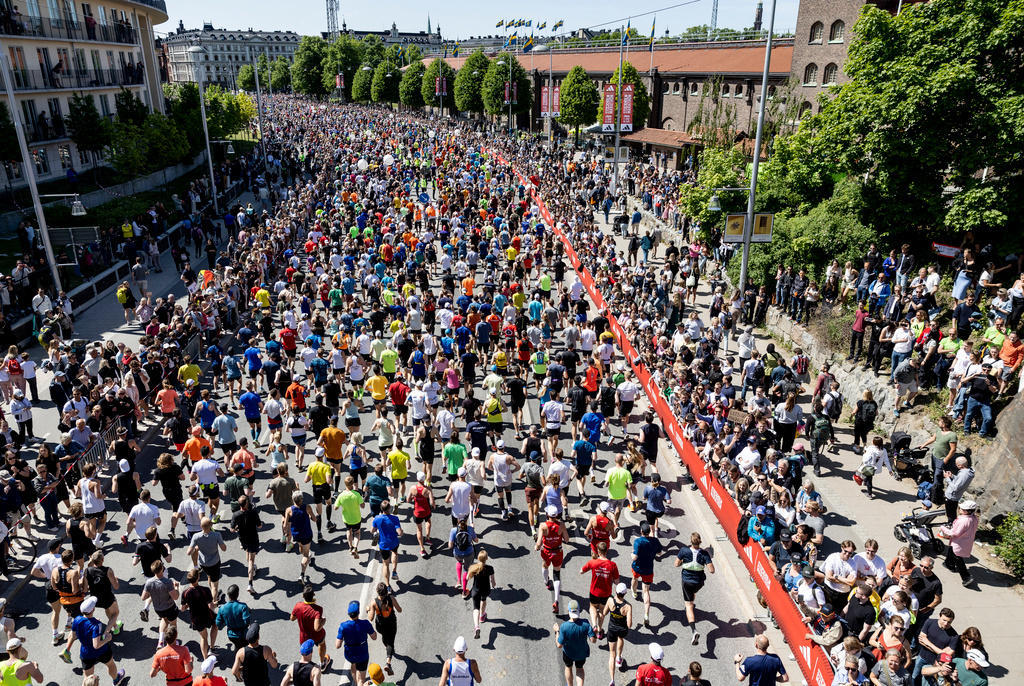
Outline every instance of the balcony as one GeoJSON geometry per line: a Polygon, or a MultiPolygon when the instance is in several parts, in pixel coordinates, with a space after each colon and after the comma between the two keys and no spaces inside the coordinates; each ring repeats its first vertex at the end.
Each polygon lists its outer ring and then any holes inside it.
{"type": "Polygon", "coordinates": [[[90,23],[83,19],[64,17],[57,19],[46,17],[19,14],[16,18],[8,14],[0,18],[0,34],[77,41],[90,41],[131,45],[139,45],[137,30],[128,23],[110,23],[106,24],[90,23]]]}
{"type": "Polygon", "coordinates": [[[145,84],[144,71],[139,64],[132,67],[125,66],[119,69],[93,70],[74,70],[69,74],[51,72],[47,75],[34,70],[13,69],[13,85],[15,92],[32,91],[49,91],[65,89],[95,88],[140,85],[145,84]]]}

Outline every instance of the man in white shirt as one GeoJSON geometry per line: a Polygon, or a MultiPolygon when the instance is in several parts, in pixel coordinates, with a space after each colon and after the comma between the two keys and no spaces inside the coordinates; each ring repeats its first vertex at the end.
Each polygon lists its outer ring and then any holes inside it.
{"type": "Polygon", "coordinates": [[[446,406],[438,411],[436,419],[437,423],[438,434],[442,441],[447,442],[454,430],[455,416],[450,410],[446,402],[446,406]]]}
{"type": "Polygon", "coordinates": [[[889,576],[885,562],[878,554],[878,542],[872,538],[865,541],[865,550],[854,557],[852,563],[857,574],[858,580],[863,580],[869,577],[874,577],[880,586],[889,576]]]}
{"type": "Polygon", "coordinates": [[[553,459],[554,450],[557,448],[560,435],[561,426],[564,416],[564,406],[559,400],[557,393],[553,393],[550,400],[541,407],[541,414],[542,422],[546,430],[548,438],[548,458],[553,459]]]}
{"type": "Polygon", "coordinates": [[[407,403],[414,427],[429,417],[429,409],[427,395],[423,389],[423,381],[417,380],[415,383],[415,388],[408,394],[407,403]]]}
{"type": "Polygon", "coordinates": [[[616,387],[616,397],[624,436],[626,434],[630,417],[634,402],[637,396],[642,389],[632,380],[632,373],[629,371],[625,371],[625,380],[616,387]]]}
{"type": "Polygon", "coordinates": [[[747,438],[747,444],[736,457],[736,463],[742,474],[750,476],[756,467],[760,465],[762,457],[756,447],[757,441],[757,437],[751,436],[747,438]]]}
{"type": "Polygon", "coordinates": [[[450,504],[453,526],[457,525],[460,519],[469,517],[472,506],[472,495],[473,489],[471,485],[466,481],[467,471],[466,467],[459,467],[457,474],[457,480],[450,485],[448,493],[445,498],[445,502],[450,504]]]}
{"type": "Polygon", "coordinates": [[[835,607],[844,607],[847,598],[857,580],[857,575],[851,560],[856,551],[856,546],[851,540],[844,540],[841,545],[841,551],[829,555],[822,566],[822,570],[825,575],[825,593],[830,603],[835,607]]]}
{"type": "MultiPolygon", "coordinates": [[[[139,542],[145,540],[145,531],[151,526],[159,526],[161,522],[159,508],[151,504],[151,495],[149,489],[143,489],[140,494],[141,501],[130,510],[126,526],[126,531],[134,531],[139,542]]],[[[127,535],[122,535],[122,543],[127,544],[127,535]]]]}

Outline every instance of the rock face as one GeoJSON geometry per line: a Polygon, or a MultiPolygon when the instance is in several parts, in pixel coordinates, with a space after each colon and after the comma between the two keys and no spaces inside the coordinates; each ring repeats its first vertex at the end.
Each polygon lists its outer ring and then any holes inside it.
{"type": "Polygon", "coordinates": [[[1010,513],[1024,514],[1024,401],[1019,395],[999,413],[996,423],[998,433],[992,443],[981,449],[976,449],[973,456],[976,475],[969,492],[979,505],[979,515],[983,526],[997,526],[1010,513]]]}

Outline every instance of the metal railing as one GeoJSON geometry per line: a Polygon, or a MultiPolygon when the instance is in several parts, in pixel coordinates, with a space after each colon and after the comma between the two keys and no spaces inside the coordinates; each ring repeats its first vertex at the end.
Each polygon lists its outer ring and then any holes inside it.
{"type": "Polygon", "coordinates": [[[15,91],[52,90],[71,88],[106,87],[141,85],[145,84],[145,72],[136,65],[130,66],[126,65],[117,69],[103,69],[99,70],[73,69],[66,73],[59,71],[52,71],[47,74],[35,70],[21,69],[13,69],[13,87],[15,91]]]}
{"type": "Polygon", "coordinates": [[[102,24],[97,22],[90,26],[84,19],[65,17],[55,18],[32,15],[20,15],[13,17],[8,14],[0,18],[0,33],[8,35],[51,38],[80,41],[91,41],[135,45],[139,44],[138,31],[128,23],[112,23],[102,24]]]}

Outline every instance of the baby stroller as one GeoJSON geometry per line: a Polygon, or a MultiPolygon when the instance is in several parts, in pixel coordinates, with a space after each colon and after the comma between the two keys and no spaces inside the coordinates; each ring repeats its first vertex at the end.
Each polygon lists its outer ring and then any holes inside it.
{"type": "Polygon", "coordinates": [[[915,558],[921,558],[924,545],[931,545],[935,556],[941,555],[945,550],[945,542],[936,536],[933,529],[937,525],[936,520],[946,515],[943,509],[939,509],[928,511],[918,508],[914,508],[911,514],[903,514],[900,522],[894,528],[894,537],[899,541],[907,544],[915,558]]]}
{"type": "Polygon", "coordinates": [[[910,478],[916,483],[920,484],[930,478],[930,465],[922,463],[928,452],[927,448],[910,449],[911,436],[904,432],[895,432],[891,435],[890,444],[890,455],[894,470],[894,475],[896,479],[910,478]]]}

